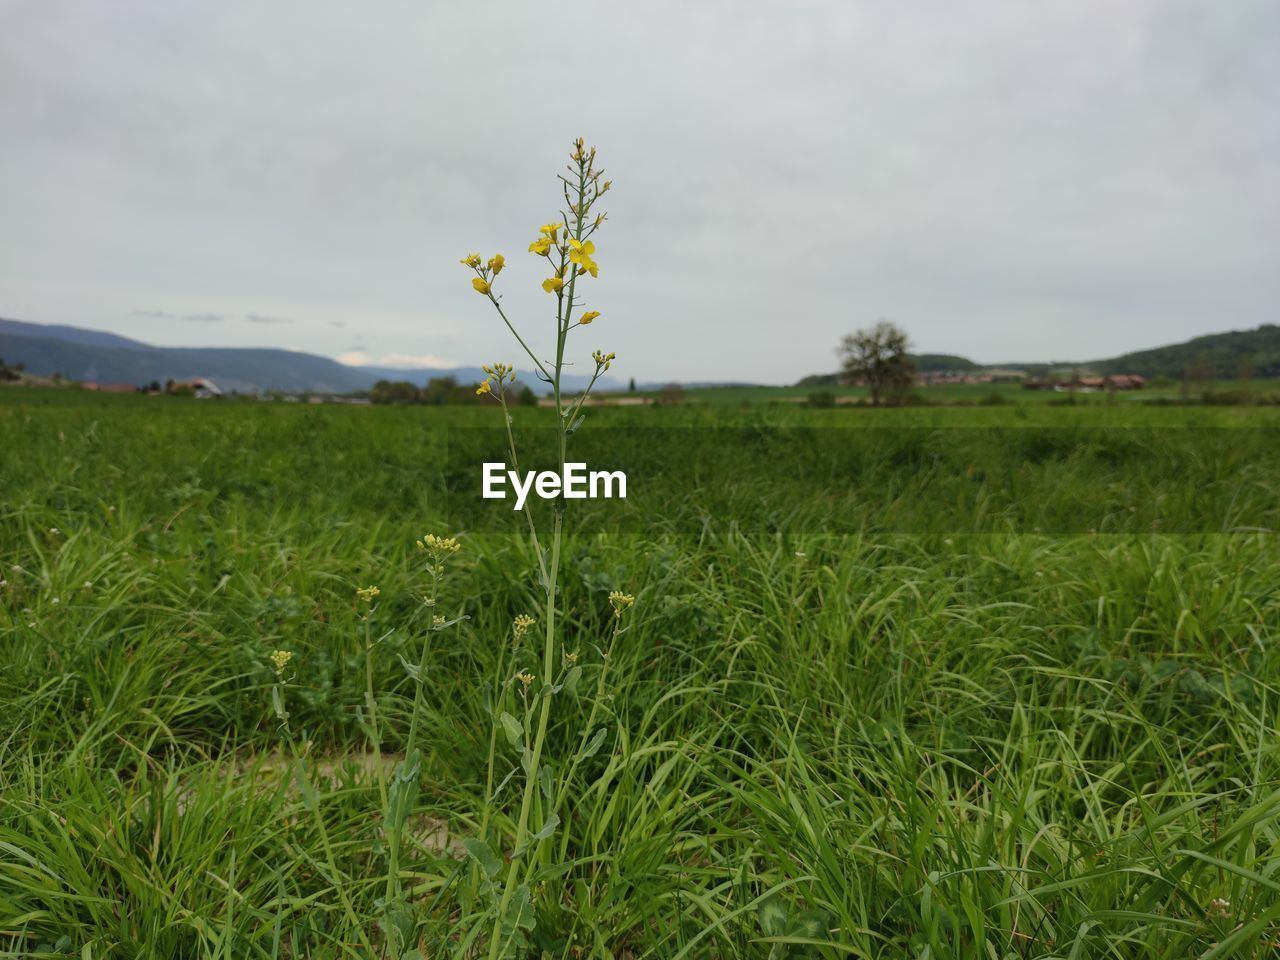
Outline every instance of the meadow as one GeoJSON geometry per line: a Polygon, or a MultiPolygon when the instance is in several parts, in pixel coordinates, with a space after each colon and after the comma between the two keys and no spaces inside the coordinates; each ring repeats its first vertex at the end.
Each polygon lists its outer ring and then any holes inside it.
{"type": "MultiPolygon", "coordinates": [[[[1280,562],[1274,534],[1280,477],[1267,460],[1280,406],[1182,407],[1132,403],[812,410],[739,398],[717,406],[593,409],[584,429],[624,437],[652,429],[869,429],[889,438],[859,494],[894,492],[843,530],[820,484],[795,486],[789,513],[746,524],[748,503],[713,483],[701,505],[677,487],[619,527],[572,525],[563,553],[564,649],[577,652],[582,691],[558,705],[547,741],[570,796],[553,842],[561,868],[535,887],[532,956],[638,958],[1262,958],[1280,955],[1280,764],[1276,736],[1280,562]],[[1103,514],[1141,518],[1098,526],[1085,508],[1124,490],[1091,486],[1092,470],[1134,464],[1153,492],[1103,514]],[[1161,431],[1135,455],[1129,442],[1092,441],[1086,457],[1035,440],[1067,431],[1161,431]],[[978,473],[960,472],[962,431],[1017,430],[1028,442],[986,444],[978,473]],[[987,511],[1004,490],[1060,519],[1039,531],[1032,516],[987,511]],[[947,514],[916,485],[927,472],[960,505],[947,514]],[[635,595],[625,628],[612,643],[614,591],[635,595]],[[1164,528],[1140,511],[1158,503],[1164,528]]],[[[537,558],[517,528],[461,526],[445,502],[459,431],[493,425],[493,409],[364,408],[186,400],[0,389],[0,812],[0,957],[357,958],[381,953],[375,923],[389,860],[379,798],[414,716],[412,665],[425,677],[416,718],[424,758],[398,869],[423,922],[416,956],[441,957],[468,950],[477,868],[463,844],[488,832],[493,682],[524,662],[510,639],[513,618],[538,610],[537,558]],[[432,608],[416,539],[431,533],[461,541],[432,608]],[[302,781],[281,744],[277,687],[315,775],[302,781]],[[284,684],[270,661],[278,649],[293,654],[284,684]],[[369,700],[382,722],[370,748],[369,700]]]]}

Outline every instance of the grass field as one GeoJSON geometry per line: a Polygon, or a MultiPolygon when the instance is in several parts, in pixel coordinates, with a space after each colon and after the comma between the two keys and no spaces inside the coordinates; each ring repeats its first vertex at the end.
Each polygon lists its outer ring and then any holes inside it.
{"type": "MultiPolygon", "coordinates": [[[[1276,741],[1280,667],[1280,552],[1270,528],[1185,533],[863,532],[677,531],[662,522],[675,497],[644,526],[614,535],[573,527],[563,554],[564,643],[583,669],[557,704],[548,747],[568,794],[552,844],[560,870],[532,869],[532,957],[1262,958],[1280,955],[1280,761],[1276,741]],[[636,595],[623,632],[613,637],[612,590],[636,595]]],[[[0,956],[267,958],[383,955],[377,923],[389,864],[380,810],[413,713],[415,683],[405,665],[424,665],[417,720],[423,757],[399,871],[414,906],[419,956],[446,957],[484,946],[476,903],[483,872],[462,844],[479,836],[503,855],[514,828],[505,814],[489,816],[484,796],[518,761],[494,732],[493,703],[514,696],[508,679],[538,656],[511,640],[513,617],[538,610],[537,557],[519,535],[447,528],[438,494],[448,428],[492,422],[494,410],[223,403],[0,389],[0,710],[0,956]],[[435,608],[422,604],[428,581],[414,541],[429,532],[460,537],[435,608]],[[276,688],[307,762],[300,766],[282,745],[276,688]],[[294,654],[281,684],[269,656],[294,654]],[[371,608],[355,592],[371,584],[381,591],[371,608]]],[[[810,411],[794,407],[593,410],[587,429],[739,425],[913,428],[1198,428],[1231,440],[1242,427],[1280,427],[1280,407],[1157,407],[1098,399],[1090,406],[810,411]]],[[[1174,505],[1230,493],[1263,515],[1280,500],[1274,475],[1244,470],[1201,489],[1209,458],[1193,469],[1153,460],[1174,505]]],[[[1090,498],[1079,472],[1036,472],[1043,501],[1090,498]]],[[[920,460],[903,458],[883,482],[910,485],[920,460]]]]}
{"type": "MultiPolygon", "coordinates": [[[[1187,399],[1201,401],[1207,393],[1211,399],[1236,398],[1249,402],[1263,401],[1273,403],[1280,399],[1280,385],[1273,379],[1223,380],[1210,383],[1157,385],[1138,391],[1079,393],[1027,390],[1016,382],[932,385],[914,387],[913,397],[925,405],[969,405],[1013,403],[1035,405],[1061,405],[1069,403],[1086,406],[1115,404],[1122,405],[1178,402],[1187,399]]],[[[869,389],[859,386],[726,386],[691,388],[680,392],[683,401],[720,405],[805,402],[815,395],[829,394],[842,403],[869,401],[869,389]]],[[[664,397],[663,391],[650,390],[614,396],[664,397]]]]}

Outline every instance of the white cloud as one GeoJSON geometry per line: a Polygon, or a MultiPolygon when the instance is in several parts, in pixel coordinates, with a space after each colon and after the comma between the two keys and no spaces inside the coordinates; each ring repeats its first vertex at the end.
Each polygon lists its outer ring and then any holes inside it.
{"type": "Polygon", "coordinates": [[[347,366],[370,366],[411,369],[420,368],[451,368],[466,365],[428,353],[416,355],[400,353],[387,353],[374,357],[364,350],[354,350],[339,354],[335,360],[347,366]]]}

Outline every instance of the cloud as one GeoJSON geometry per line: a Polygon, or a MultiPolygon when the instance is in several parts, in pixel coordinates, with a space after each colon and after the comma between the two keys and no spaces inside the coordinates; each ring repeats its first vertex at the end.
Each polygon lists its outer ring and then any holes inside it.
{"type": "Polygon", "coordinates": [[[223,322],[226,318],[224,315],[215,313],[184,314],[180,319],[186,322],[199,323],[218,323],[223,322]]]}
{"type": "Polygon", "coordinates": [[[330,326],[340,329],[346,327],[346,322],[338,320],[328,320],[330,326]]]}
{"type": "Polygon", "coordinates": [[[136,317],[160,319],[177,319],[174,315],[168,312],[159,310],[133,310],[130,315],[136,317]]]}
{"type": "Polygon", "coordinates": [[[350,366],[370,366],[407,369],[426,368],[451,368],[464,365],[457,362],[428,353],[420,354],[387,353],[374,358],[363,349],[352,349],[340,354],[336,358],[339,363],[350,366]]]}
{"type": "Polygon", "coordinates": [[[290,324],[294,322],[291,318],[280,317],[255,313],[248,313],[245,318],[250,322],[257,324],[290,324]]]}

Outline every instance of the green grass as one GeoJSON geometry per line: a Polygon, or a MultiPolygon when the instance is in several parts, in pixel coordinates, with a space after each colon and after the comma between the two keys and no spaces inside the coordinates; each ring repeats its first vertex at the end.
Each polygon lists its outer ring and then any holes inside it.
{"type": "MultiPolygon", "coordinates": [[[[838,957],[1021,958],[1272,957],[1280,948],[1280,771],[1276,743],[1280,561],[1273,533],[977,535],[673,533],[604,534],[578,530],[567,542],[563,597],[567,649],[580,651],[584,689],[594,689],[613,589],[637,594],[630,627],[611,652],[605,744],[578,768],[557,840],[572,868],[536,891],[537,942],[545,957],[838,957]]],[[[400,662],[427,648],[424,769],[404,864],[406,887],[429,919],[425,955],[444,956],[467,932],[467,869],[457,842],[479,831],[491,723],[485,699],[516,614],[537,611],[536,558],[517,536],[443,529],[437,482],[445,427],[488,422],[493,410],[305,407],[0,391],[0,708],[0,956],[105,957],[358,957],[305,791],[290,780],[270,702],[272,649],[296,652],[287,705],[315,758],[318,806],[347,892],[371,935],[385,876],[377,781],[361,727],[365,661],[355,588],[377,583],[374,674],[387,758],[399,751],[413,692],[400,662]],[[459,534],[465,544],[445,583],[441,611],[471,618],[432,634],[415,538],[427,532],[459,534]]],[[[1276,426],[1278,408],[1158,408],[1093,406],[869,411],[885,426],[1276,426]]],[[[848,425],[851,411],[595,410],[591,427],[760,423],[848,425]]],[[[571,757],[585,731],[587,700],[555,709],[548,755],[571,757]]]]}
{"type": "MultiPolygon", "coordinates": [[[[950,384],[914,387],[912,393],[925,404],[960,405],[990,404],[994,398],[1000,398],[998,402],[1032,405],[1056,405],[1071,400],[1076,404],[1086,406],[1121,405],[1191,400],[1199,403],[1206,393],[1220,400],[1224,395],[1237,394],[1251,402],[1276,402],[1280,397],[1280,382],[1275,379],[1223,380],[1190,385],[1186,390],[1180,385],[1152,386],[1140,391],[1122,391],[1109,396],[1106,392],[1073,394],[1023,389],[1020,383],[950,384]]],[[[732,406],[748,404],[787,403],[803,402],[815,394],[830,394],[844,402],[869,400],[868,388],[856,386],[727,386],[689,388],[680,397],[685,402],[732,406]]],[[[615,397],[663,397],[663,391],[638,391],[634,393],[616,393],[615,397]]]]}

